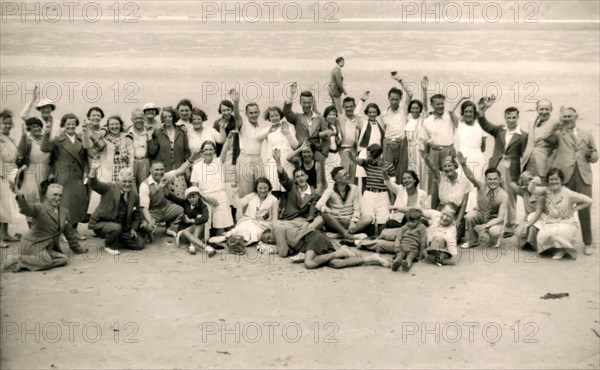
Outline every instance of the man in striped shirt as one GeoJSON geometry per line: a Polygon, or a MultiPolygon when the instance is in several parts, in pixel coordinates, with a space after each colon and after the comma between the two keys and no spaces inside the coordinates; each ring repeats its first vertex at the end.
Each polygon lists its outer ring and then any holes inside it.
{"type": "Polygon", "coordinates": [[[352,153],[349,154],[352,161],[358,165],[363,167],[366,173],[366,185],[361,204],[362,215],[373,218],[373,223],[378,224],[378,230],[382,230],[386,222],[389,218],[389,212],[390,200],[384,180],[383,172],[385,171],[390,177],[395,176],[395,169],[393,164],[384,161],[382,157],[383,149],[379,144],[371,144],[367,149],[367,159],[362,159],[358,158],[352,153]]]}

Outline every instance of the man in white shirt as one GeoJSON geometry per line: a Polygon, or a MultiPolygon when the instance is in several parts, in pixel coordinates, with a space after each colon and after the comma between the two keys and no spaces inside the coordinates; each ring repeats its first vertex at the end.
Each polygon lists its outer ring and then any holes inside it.
{"type": "Polygon", "coordinates": [[[390,105],[381,117],[385,134],[383,142],[383,157],[385,161],[393,164],[396,172],[396,182],[401,184],[402,174],[408,170],[408,146],[406,138],[405,128],[407,120],[408,101],[412,98],[406,94],[406,90],[403,84],[402,79],[394,78],[400,83],[402,90],[392,86],[388,93],[388,100],[390,105]]]}

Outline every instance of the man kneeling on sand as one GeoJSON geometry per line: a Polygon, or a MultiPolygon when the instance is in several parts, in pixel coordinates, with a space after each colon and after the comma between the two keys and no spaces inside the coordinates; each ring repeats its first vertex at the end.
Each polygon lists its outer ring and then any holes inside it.
{"type": "MultiPolygon", "coordinates": [[[[346,247],[345,246],[335,245],[326,236],[323,232],[304,227],[291,223],[280,223],[275,224],[272,230],[265,231],[261,237],[262,242],[268,244],[275,244],[278,254],[283,257],[290,255],[300,256],[304,253],[304,264],[306,268],[313,269],[323,265],[328,265],[334,268],[343,268],[371,264],[386,267],[390,267],[390,262],[377,254],[369,256],[362,256],[346,247]]],[[[302,260],[297,257],[296,260],[302,260]]]]}

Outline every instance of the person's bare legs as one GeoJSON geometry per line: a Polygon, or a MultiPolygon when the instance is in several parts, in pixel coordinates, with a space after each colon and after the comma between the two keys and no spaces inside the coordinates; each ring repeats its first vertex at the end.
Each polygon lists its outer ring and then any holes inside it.
{"type": "Polygon", "coordinates": [[[383,267],[389,267],[390,265],[389,261],[377,254],[372,255],[368,256],[362,256],[357,253],[352,251],[346,247],[342,245],[338,250],[340,257],[330,260],[329,265],[330,266],[337,269],[342,268],[358,266],[363,265],[379,265],[383,267]]]}
{"type": "MultiPolygon", "coordinates": [[[[193,245],[190,248],[194,248],[194,253],[196,247],[203,249],[207,252],[209,257],[213,256],[216,252],[212,247],[205,245],[201,239],[203,232],[203,225],[196,225],[181,231],[182,235],[193,245]]],[[[190,249],[191,253],[192,249],[190,249]]]]}

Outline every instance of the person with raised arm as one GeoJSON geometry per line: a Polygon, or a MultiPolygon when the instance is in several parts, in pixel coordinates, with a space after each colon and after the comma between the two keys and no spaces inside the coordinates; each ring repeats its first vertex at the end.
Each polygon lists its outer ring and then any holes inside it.
{"type": "Polygon", "coordinates": [[[302,108],[302,113],[296,113],[292,111],[292,101],[298,90],[298,84],[294,82],[289,88],[287,97],[284,104],[282,112],[287,121],[295,127],[297,142],[302,143],[308,140],[314,143],[318,146],[318,152],[314,154],[316,160],[323,163],[328,154],[327,152],[328,144],[323,142],[334,133],[327,129],[327,125],[324,118],[315,111],[315,101],[313,95],[310,91],[302,91],[300,95],[300,104],[302,108]]]}
{"type": "MultiPolygon", "coordinates": [[[[356,173],[356,164],[349,159],[349,152],[353,152],[357,156],[358,141],[363,123],[362,117],[355,112],[362,112],[362,98],[360,101],[358,106],[354,98],[347,96],[343,101],[343,114],[338,114],[339,121],[341,130],[343,134],[341,146],[340,150],[341,164],[348,172],[351,180],[354,184],[357,184],[356,173]]],[[[365,93],[363,97],[366,101],[365,93]]]]}
{"type": "MultiPolygon", "coordinates": [[[[553,166],[562,170],[564,177],[564,185],[572,191],[592,197],[592,189],[593,177],[591,164],[598,162],[598,152],[592,134],[588,131],[577,126],[578,115],[574,108],[561,109],[561,127],[556,130],[544,140],[556,149],[556,156],[553,166]]],[[[590,207],[579,209],[578,213],[584,245],[584,255],[590,255],[593,253],[591,215],[590,207]]]]}
{"type": "Polygon", "coordinates": [[[247,123],[245,123],[240,113],[240,97],[238,92],[233,88],[229,93],[234,105],[234,115],[237,128],[239,132],[240,152],[236,165],[236,182],[238,185],[238,196],[242,198],[251,193],[252,193],[257,179],[263,177],[265,172],[262,154],[263,142],[270,131],[270,125],[266,123],[261,124],[259,121],[260,117],[260,110],[258,104],[253,102],[248,103],[245,108],[245,112],[247,123]]]}
{"type": "Polygon", "coordinates": [[[441,94],[435,94],[430,98],[430,102],[433,109],[433,113],[423,121],[423,130],[424,150],[433,166],[429,166],[434,175],[429,177],[428,189],[427,192],[432,196],[432,208],[437,209],[440,203],[440,193],[438,193],[438,187],[435,181],[436,178],[435,173],[442,171],[443,164],[445,157],[456,155],[456,150],[454,145],[456,128],[458,127],[459,120],[454,112],[460,103],[466,98],[462,97],[450,111],[446,111],[445,104],[446,97],[441,94]]]}
{"type": "Polygon", "coordinates": [[[326,186],[325,185],[323,165],[319,162],[315,160],[315,155],[317,148],[315,144],[306,140],[304,143],[291,153],[287,155],[287,161],[294,165],[296,167],[302,168],[307,175],[307,183],[311,186],[315,188],[317,193],[321,193],[326,186]]]}
{"type": "Polygon", "coordinates": [[[150,164],[148,156],[148,143],[152,138],[152,131],[147,129],[145,126],[144,112],[139,108],[133,110],[131,116],[132,125],[128,130],[127,135],[132,141],[133,146],[134,166],[134,171],[136,182],[136,188],[138,188],[142,181],[146,179],[149,176],[150,172],[149,168],[150,164]]]}
{"type": "Polygon", "coordinates": [[[551,101],[547,99],[539,99],[536,104],[537,117],[528,124],[528,134],[526,147],[522,157],[521,166],[522,171],[526,170],[534,176],[538,176],[545,180],[547,172],[550,167],[549,163],[552,150],[552,145],[544,140],[554,133],[561,123],[551,118],[551,114],[553,110],[553,106],[551,101]]]}
{"type": "Polygon", "coordinates": [[[2,270],[16,272],[25,269],[33,271],[44,270],[65,265],[69,262],[67,256],[61,252],[59,238],[61,234],[65,235],[71,250],[76,254],[87,253],[87,249],[80,246],[72,228],[69,218],[69,209],[60,205],[63,194],[63,187],[58,184],[50,184],[47,189],[44,203],[32,203],[28,202],[15,184],[11,182],[10,189],[16,196],[16,200],[19,206],[19,212],[32,219],[31,228],[23,237],[23,243],[20,247],[18,255],[8,255],[6,260],[2,265],[2,270]]]}
{"type": "Polygon", "coordinates": [[[392,87],[388,93],[388,98],[389,106],[381,116],[384,131],[385,131],[383,142],[383,157],[385,161],[392,163],[395,169],[395,177],[396,183],[400,183],[403,175],[408,168],[408,145],[405,131],[408,113],[408,103],[412,100],[412,96],[407,90],[402,78],[399,77],[396,72],[392,72],[392,78],[400,84],[400,88],[392,87]]]}
{"type": "Polygon", "coordinates": [[[495,248],[500,247],[500,238],[503,228],[508,200],[508,195],[505,190],[500,187],[501,175],[498,169],[491,167],[485,170],[485,181],[478,180],[467,165],[467,159],[462,152],[457,152],[457,158],[465,175],[469,180],[477,189],[477,207],[469,212],[465,215],[468,241],[460,247],[463,248],[471,248],[479,245],[482,234],[485,233],[489,236],[489,244],[495,248]]]}
{"type": "Polygon", "coordinates": [[[408,103],[408,114],[405,128],[408,150],[408,169],[414,171],[420,180],[420,189],[428,192],[428,168],[418,151],[424,150],[423,133],[423,125],[424,121],[427,117],[428,112],[427,91],[429,84],[429,79],[425,75],[421,81],[422,100],[414,99],[408,103]]]}
{"type": "MultiPolygon", "coordinates": [[[[503,159],[508,159],[510,166],[507,174],[503,175],[506,181],[517,182],[521,173],[521,157],[526,149],[528,134],[520,129],[518,124],[519,114],[519,110],[515,107],[510,107],[505,109],[504,116],[506,124],[506,128],[502,126],[494,124],[488,121],[485,115],[487,111],[496,101],[496,97],[492,95],[489,97],[483,97],[478,101],[479,114],[477,118],[479,124],[483,130],[492,136],[495,140],[493,154],[488,163],[488,167],[492,167],[501,168],[500,164],[503,159]]],[[[511,187],[506,188],[509,198],[507,209],[507,217],[504,226],[504,238],[512,236],[516,225],[516,194],[511,187]]]]}

